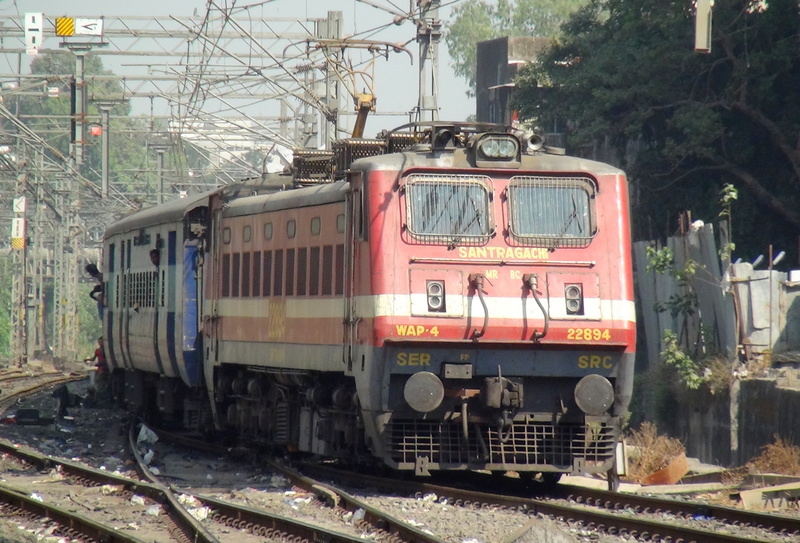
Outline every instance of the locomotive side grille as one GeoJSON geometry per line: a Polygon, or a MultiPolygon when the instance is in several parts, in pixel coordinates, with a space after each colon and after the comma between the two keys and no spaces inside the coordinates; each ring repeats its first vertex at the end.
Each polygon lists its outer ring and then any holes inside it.
{"type": "Polygon", "coordinates": [[[293,160],[293,182],[297,185],[304,185],[325,183],[329,183],[333,181],[336,164],[336,158],[333,151],[309,149],[295,149],[293,160]]]}
{"type": "Polygon", "coordinates": [[[387,139],[388,153],[393,153],[402,151],[412,146],[416,141],[415,135],[411,133],[391,133],[387,139]]]}
{"type": "Polygon", "coordinates": [[[443,466],[516,465],[520,466],[551,465],[571,469],[577,457],[587,462],[604,462],[613,456],[615,439],[613,427],[604,423],[580,424],[515,423],[499,435],[497,429],[483,425],[479,426],[480,439],[474,425],[470,426],[468,439],[464,438],[461,424],[419,420],[395,420],[387,426],[385,434],[385,445],[392,459],[398,463],[414,463],[417,457],[428,457],[429,462],[443,466]]]}
{"type": "Polygon", "coordinates": [[[357,159],[384,154],[386,149],[386,142],[382,140],[354,139],[345,139],[332,142],[332,149],[336,155],[337,163],[337,175],[343,175],[350,167],[351,163],[357,159]]]}
{"type": "Polygon", "coordinates": [[[290,410],[289,402],[278,402],[275,407],[275,411],[274,442],[278,444],[285,444],[289,442],[290,410]]]}

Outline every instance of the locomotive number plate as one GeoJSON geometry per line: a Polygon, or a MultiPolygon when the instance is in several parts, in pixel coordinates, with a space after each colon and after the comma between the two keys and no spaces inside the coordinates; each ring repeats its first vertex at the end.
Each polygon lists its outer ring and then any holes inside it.
{"type": "Polygon", "coordinates": [[[609,329],[591,328],[569,328],[567,331],[567,340],[586,341],[599,341],[603,340],[608,341],[611,339],[611,334],[609,329]]]}
{"type": "Polygon", "coordinates": [[[397,335],[404,336],[413,336],[417,337],[422,336],[438,336],[439,334],[438,326],[427,327],[420,325],[395,325],[395,328],[397,335]]]}

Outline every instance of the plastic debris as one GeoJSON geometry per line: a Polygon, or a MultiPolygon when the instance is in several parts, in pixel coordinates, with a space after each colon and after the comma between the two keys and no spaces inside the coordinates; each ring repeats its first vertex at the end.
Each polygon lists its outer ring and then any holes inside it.
{"type": "Polygon", "coordinates": [[[145,498],[139,495],[135,495],[131,497],[130,503],[133,505],[138,505],[142,506],[145,505],[145,498]]]}
{"type": "Polygon", "coordinates": [[[36,501],[40,502],[44,502],[44,500],[42,496],[37,493],[33,492],[35,493],[30,494],[30,498],[36,501]]]}
{"type": "Polygon", "coordinates": [[[119,493],[123,489],[122,485],[113,485],[107,484],[100,487],[100,490],[103,495],[110,495],[119,493]]]}
{"type": "Polygon", "coordinates": [[[137,437],[137,445],[145,443],[150,445],[155,444],[158,440],[157,434],[148,428],[143,424],[140,429],[139,433],[137,437]]]}
{"type": "Polygon", "coordinates": [[[279,475],[273,475],[269,482],[269,486],[275,488],[279,488],[287,486],[290,483],[286,477],[279,475]]]}
{"type": "Polygon", "coordinates": [[[153,450],[150,449],[143,455],[142,460],[145,465],[149,465],[153,458],[154,454],[155,454],[153,450]]]}
{"type": "Polygon", "coordinates": [[[198,499],[193,496],[185,494],[180,494],[177,498],[178,502],[182,505],[189,507],[198,507],[202,504],[198,499]]]}
{"type": "Polygon", "coordinates": [[[210,514],[210,508],[205,506],[198,508],[189,508],[188,511],[196,520],[201,521],[206,520],[210,514]]]}
{"type": "Polygon", "coordinates": [[[152,505],[147,508],[145,513],[149,516],[158,517],[161,511],[161,510],[160,506],[156,504],[157,505],[152,505]]]}

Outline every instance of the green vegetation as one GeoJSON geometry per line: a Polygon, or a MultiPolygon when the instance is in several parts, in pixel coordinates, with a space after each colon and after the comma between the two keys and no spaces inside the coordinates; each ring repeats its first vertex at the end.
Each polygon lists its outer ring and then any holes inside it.
{"type": "Polygon", "coordinates": [[[468,81],[470,95],[474,95],[475,87],[477,42],[507,36],[527,36],[550,37],[557,34],[560,26],[569,16],[588,0],[500,0],[496,2],[485,0],[467,0],[458,4],[452,11],[453,19],[446,27],[443,34],[453,61],[454,72],[468,81]]]}
{"type": "Polygon", "coordinates": [[[739,190],[739,204],[731,227],[736,233],[736,255],[750,261],[772,244],[787,252],[786,264],[795,266],[798,260],[796,232],[800,225],[800,151],[796,139],[800,128],[800,104],[795,98],[800,92],[800,59],[796,48],[800,27],[795,0],[777,0],[766,3],[747,0],[717,1],[713,8],[713,41],[711,54],[694,53],[694,12],[690,2],[671,0],[592,0],[563,25],[558,41],[517,80],[517,104],[524,116],[542,126],[563,126],[569,151],[585,155],[604,147],[628,173],[636,196],[633,216],[634,239],[665,238],[674,233],[677,214],[689,208],[697,218],[716,217],[717,195],[733,182],[739,190]]]}

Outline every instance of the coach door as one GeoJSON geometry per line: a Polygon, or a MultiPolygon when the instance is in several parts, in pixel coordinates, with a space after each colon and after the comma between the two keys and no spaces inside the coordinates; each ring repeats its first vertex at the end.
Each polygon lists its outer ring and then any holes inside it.
{"type": "Polygon", "coordinates": [[[350,173],[350,189],[347,194],[346,224],[345,233],[346,238],[344,263],[345,269],[345,295],[344,300],[345,306],[343,360],[347,372],[351,374],[353,367],[353,351],[358,341],[358,327],[360,319],[360,313],[357,304],[357,295],[356,286],[360,281],[358,264],[360,257],[359,242],[365,240],[365,232],[363,212],[364,206],[364,197],[361,172],[350,173]]]}
{"type": "MultiPolygon", "coordinates": [[[[223,210],[222,201],[219,195],[213,195],[209,204],[212,224],[210,251],[207,253],[211,261],[203,266],[204,274],[211,274],[204,278],[204,286],[206,303],[203,308],[203,330],[206,358],[206,368],[210,365],[216,366],[218,362],[220,318],[219,311],[219,301],[221,293],[220,279],[223,277],[221,257],[222,215],[223,210]]],[[[211,378],[207,373],[207,381],[211,378]]],[[[213,389],[209,381],[208,386],[213,389]]]]}

